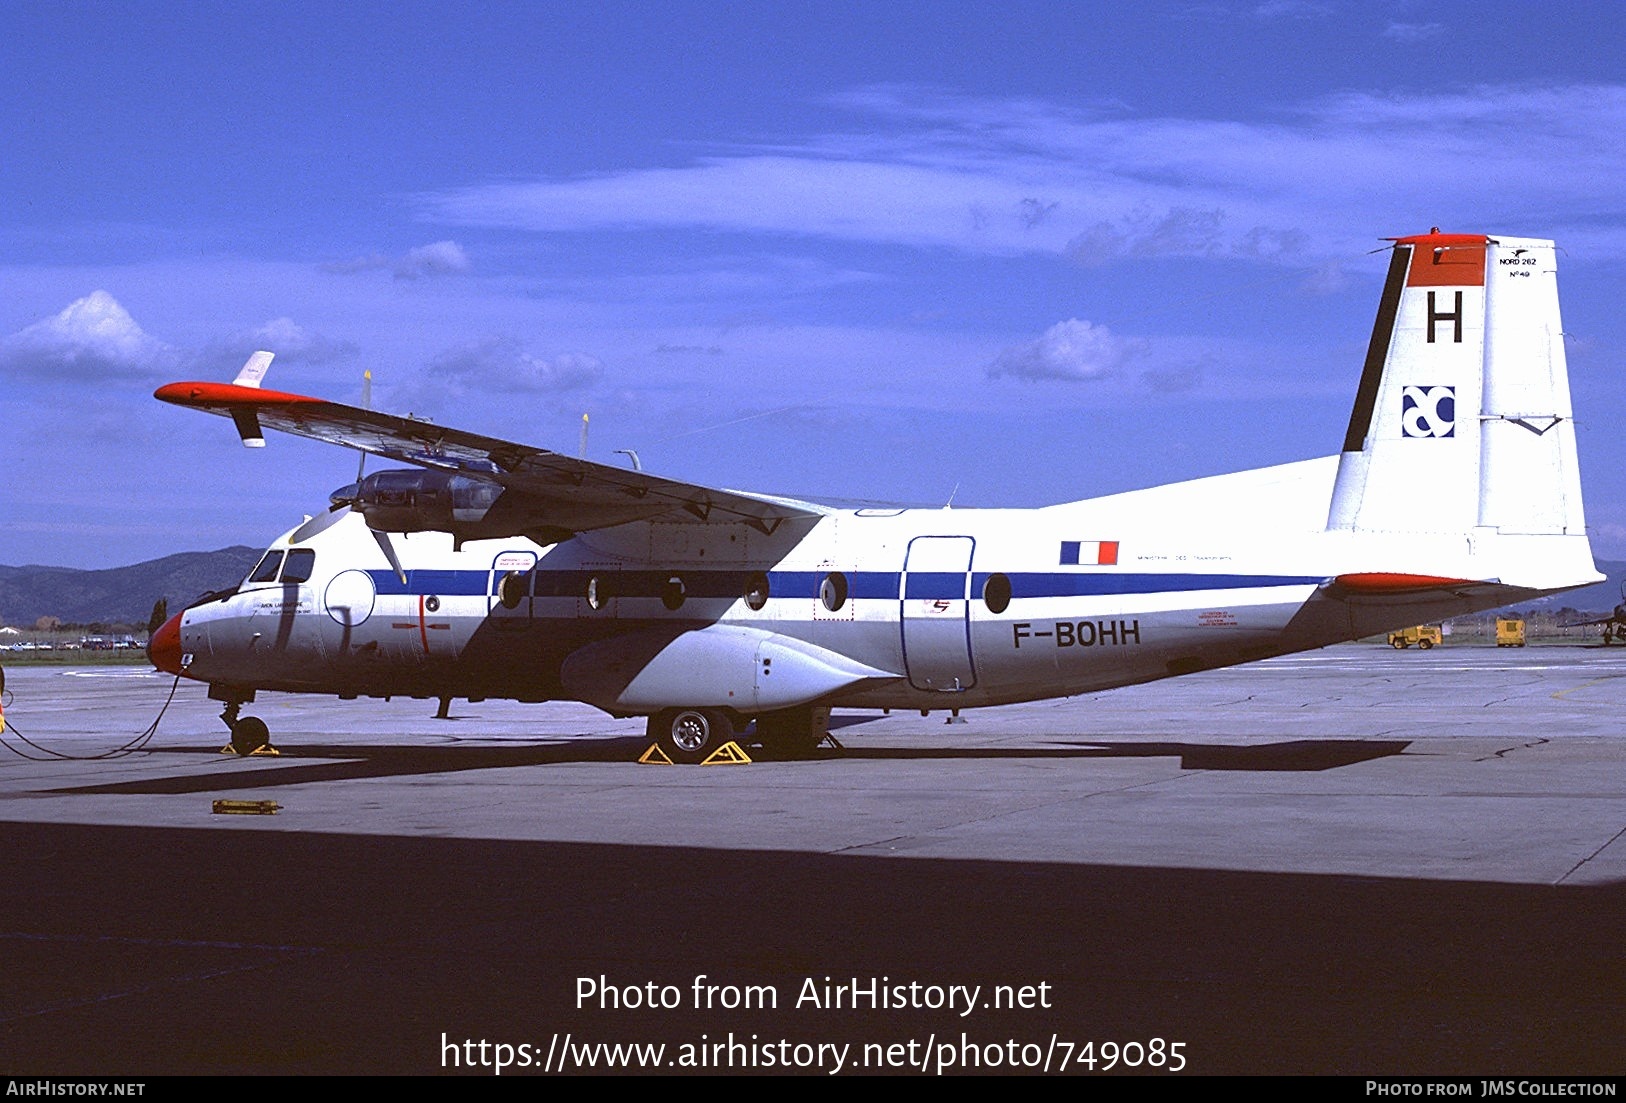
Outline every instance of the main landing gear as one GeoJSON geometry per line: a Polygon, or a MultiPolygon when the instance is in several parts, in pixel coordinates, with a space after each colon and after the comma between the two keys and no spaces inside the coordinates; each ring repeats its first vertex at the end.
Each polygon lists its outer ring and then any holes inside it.
{"type": "Polygon", "coordinates": [[[268,727],[261,719],[251,716],[239,716],[243,704],[252,703],[255,695],[253,690],[236,690],[211,685],[209,697],[226,703],[220,717],[231,733],[230,749],[241,757],[259,753],[276,754],[275,749],[271,747],[268,727]]]}
{"type": "MultiPolygon", "coordinates": [[[[673,763],[694,764],[704,762],[743,731],[748,719],[728,709],[698,708],[666,709],[649,718],[647,733],[673,763]]],[[[808,757],[828,737],[828,707],[804,707],[759,714],[756,718],[756,741],[775,757],[788,759],[808,757]]]]}
{"type": "Polygon", "coordinates": [[[658,744],[672,762],[682,764],[699,764],[735,737],[735,721],[728,710],[711,708],[683,708],[665,710],[648,718],[647,735],[658,744]]]}

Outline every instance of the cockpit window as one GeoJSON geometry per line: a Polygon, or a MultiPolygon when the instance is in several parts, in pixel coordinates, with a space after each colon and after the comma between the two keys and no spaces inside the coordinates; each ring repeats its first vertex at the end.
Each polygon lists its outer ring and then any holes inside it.
{"type": "Polygon", "coordinates": [[[271,550],[266,553],[249,577],[248,583],[267,583],[275,581],[283,560],[284,554],[281,550],[271,550]]]}
{"type": "Polygon", "coordinates": [[[315,553],[313,549],[300,548],[290,550],[287,555],[286,563],[282,572],[282,583],[287,584],[303,583],[310,579],[314,571],[315,553]]]}

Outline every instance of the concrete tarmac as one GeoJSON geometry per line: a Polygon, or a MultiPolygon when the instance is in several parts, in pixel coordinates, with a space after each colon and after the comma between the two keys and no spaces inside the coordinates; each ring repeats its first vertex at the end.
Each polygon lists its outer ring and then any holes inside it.
{"type": "Polygon", "coordinates": [[[1354,645],[1081,698],[946,715],[836,713],[837,749],[804,761],[699,768],[639,765],[642,726],[580,706],[458,702],[438,721],[434,701],[367,702],[268,694],[244,710],[267,721],[281,757],[222,756],[225,730],[201,687],[183,682],[155,734],[133,753],[117,755],[157,715],[173,679],[137,668],[10,668],[0,814],[0,1071],[19,1074],[426,1073],[525,1074],[644,1061],[646,1070],[861,1072],[1024,1071],[1192,1073],[1603,1075],[1625,1072],[1626,1002],[1626,651],[1575,645],[1507,649],[1452,643],[1428,653],[1354,645]],[[216,799],[276,801],[276,815],[213,815],[216,799]],[[598,1043],[666,1046],[616,1054],[598,1043]]]}

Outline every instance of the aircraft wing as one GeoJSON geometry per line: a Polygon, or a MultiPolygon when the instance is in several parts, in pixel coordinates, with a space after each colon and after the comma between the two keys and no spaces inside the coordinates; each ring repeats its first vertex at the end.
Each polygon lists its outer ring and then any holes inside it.
{"type": "Polygon", "coordinates": [[[297,394],[261,389],[253,359],[235,383],[179,382],[159,387],[154,396],[164,402],[232,418],[246,445],[262,446],[265,427],[363,451],[393,460],[496,483],[522,495],[530,506],[547,513],[551,524],[575,533],[640,520],[747,523],[770,534],[783,520],[818,517],[830,511],[813,503],[693,485],[436,424],[297,394]]]}

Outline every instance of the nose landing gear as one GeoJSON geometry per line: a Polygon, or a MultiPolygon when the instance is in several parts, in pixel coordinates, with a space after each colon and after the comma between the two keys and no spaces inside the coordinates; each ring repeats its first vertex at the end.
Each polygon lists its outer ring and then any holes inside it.
{"type": "Polygon", "coordinates": [[[232,734],[228,749],[240,756],[259,754],[273,755],[278,753],[271,744],[267,725],[257,717],[240,715],[241,706],[254,700],[254,691],[234,691],[211,686],[210,696],[226,703],[220,717],[232,734]]]}

